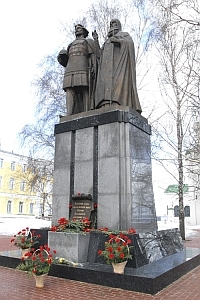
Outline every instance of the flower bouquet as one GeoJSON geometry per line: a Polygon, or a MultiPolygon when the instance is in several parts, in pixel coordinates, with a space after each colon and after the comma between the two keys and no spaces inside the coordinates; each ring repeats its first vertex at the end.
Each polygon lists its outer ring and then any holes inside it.
{"type": "Polygon", "coordinates": [[[33,230],[32,233],[27,226],[26,229],[23,229],[16,234],[11,240],[11,243],[14,243],[14,247],[15,246],[21,249],[29,249],[33,247],[36,243],[39,243],[38,239],[42,238],[41,237],[40,235],[35,235],[33,230]]]}
{"type": "Polygon", "coordinates": [[[123,272],[124,274],[124,269],[128,259],[132,259],[132,255],[130,253],[130,248],[134,246],[129,246],[130,243],[131,245],[131,241],[127,236],[122,233],[120,233],[116,235],[115,234],[111,234],[109,235],[109,239],[105,244],[105,249],[103,250],[98,250],[98,254],[99,256],[103,256],[106,261],[107,264],[112,264],[114,269],[114,272],[122,274],[123,272]],[[122,270],[118,271],[114,268],[116,267],[122,267],[122,270]]]}
{"type": "MultiPolygon", "coordinates": [[[[15,268],[19,270],[26,271],[29,275],[33,274],[35,278],[36,282],[36,287],[43,287],[44,285],[44,280],[49,271],[51,265],[53,261],[52,255],[50,252],[50,248],[46,245],[44,246],[40,246],[39,249],[38,249],[33,252],[31,251],[25,254],[25,256],[21,258],[22,262],[15,268]],[[38,280],[37,276],[41,278],[38,280]],[[42,282],[40,282],[41,280],[42,278],[42,282]]],[[[53,253],[55,254],[56,252],[54,249],[53,253]]]]}
{"type": "Polygon", "coordinates": [[[89,232],[90,230],[91,220],[90,222],[88,218],[81,219],[83,220],[79,220],[75,218],[74,218],[71,220],[69,220],[65,218],[60,218],[58,221],[58,225],[52,226],[50,230],[56,232],[77,232],[75,233],[84,232],[89,232]]]}

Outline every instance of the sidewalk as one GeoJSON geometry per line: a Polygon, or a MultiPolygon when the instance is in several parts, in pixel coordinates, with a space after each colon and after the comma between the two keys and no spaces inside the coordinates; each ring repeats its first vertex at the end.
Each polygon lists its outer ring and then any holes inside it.
{"type": "MultiPolygon", "coordinates": [[[[37,299],[80,300],[99,300],[103,299],[110,300],[127,300],[131,299],[146,300],[150,299],[161,300],[177,299],[198,300],[200,299],[200,285],[199,281],[200,275],[200,266],[185,275],[155,295],[154,296],[146,294],[134,292],[85,283],[72,280],[63,279],[49,276],[47,277],[45,287],[42,289],[35,288],[35,283],[32,277],[29,278],[24,272],[11,269],[0,266],[0,300],[33,300],[37,299]]],[[[195,229],[195,235],[189,237],[184,243],[186,247],[200,248],[200,230],[195,229]]],[[[10,242],[11,237],[5,236],[0,236],[0,251],[10,250],[14,249],[10,242]]]]}

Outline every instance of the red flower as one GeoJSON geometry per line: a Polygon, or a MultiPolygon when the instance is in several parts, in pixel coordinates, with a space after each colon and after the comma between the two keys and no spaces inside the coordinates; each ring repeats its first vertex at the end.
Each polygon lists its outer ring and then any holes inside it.
{"type": "Polygon", "coordinates": [[[52,226],[50,230],[56,232],[57,230],[57,226],[52,226]]]}
{"type": "Polygon", "coordinates": [[[120,258],[124,258],[125,257],[124,253],[120,253],[119,257],[120,255],[120,258]]]}
{"type": "Polygon", "coordinates": [[[106,227],[102,228],[97,229],[100,231],[108,231],[108,228],[106,227]]]}
{"type": "Polygon", "coordinates": [[[11,242],[14,242],[15,240],[16,239],[11,239],[11,242]]]}
{"type": "Polygon", "coordinates": [[[56,254],[56,250],[53,250],[53,253],[56,254]]]}
{"type": "Polygon", "coordinates": [[[58,221],[59,224],[62,225],[68,224],[68,220],[65,218],[60,218],[58,221]]]}
{"type": "Polygon", "coordinates": [[[79,221],[87,224],[90,225],[91,222],[90,222],[88,218],[83,218],[85,219],[83,219],[79,221]]]}
{"type": "Polygon", "coordinates": [[[113,248],[112,247],[108,247],[106,250],[111,253],[113,250],[113,248]]]}
{"type": "Polygon", "coordinates": [[[52,263],[52,258],[49,257],[47,261],[49,265],[50,264],[52,263]]]}
{"type": "Polygon", "coordinates": [[[86,232],[90,232],[92,230],[90,228],[86,228],[82,231],[86,232]]]}
{"type": "Polygon", "coordinates": [[[112,234],[110,234],[109,237],[111,239],[115,238],[116,237],[112,234]]]}
{"type": "Polygon", "coordinates": [[[117,244],[120,243],[121,239],[120,241],[120,238],[117,237],[116,236],[115,241],[117,244]]]}
{"type": "Polygon", "coordinates": [[[43,263],[45,262],[45,260],[43,256],[40,261],[43,263]]]}
{"type": "Polygon", "coordinates": [[[120,252],[121,252],[122,248],[121,250],[121,247],[117,247],[117,251],[120,252]]]}
{"type": "Polygon", "coordinates": [[[137,231],[133,228],[130,229],[126,232],[130,233],[135,234],[136,232],[137,231]]]}
{"type": "Polygon", "coordinates": [[[114,254],[112,253],[110,253],[109,256],[110,259],[113,259],[114,258],[114,254]]]}
{"type": "Polygon", "coordinates": [[[35,261],[36,259],[35,255],[34,257],[33,255],[32,260],[35,261]]]}
{"type": "Polygon", "coordinates": [[[102,255],[103,250],[102,252],[102,250],[98,250],[98,255],[102,255]]]}

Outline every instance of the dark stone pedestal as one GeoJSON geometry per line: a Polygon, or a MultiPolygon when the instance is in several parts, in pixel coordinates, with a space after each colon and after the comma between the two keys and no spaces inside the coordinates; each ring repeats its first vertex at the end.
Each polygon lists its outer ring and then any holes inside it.
{"type": "MultiPolygon", "coordinates": [[[[139,268],[145,265],[149,264],[162,258],[179,252],[183,250],[184,248],[178,229],[170,229],[139,234],[126,234],[132,242],[133,248],[130,249],[130,253],[132,256],[132,260],[128,260],[127,267],[134,268],[139,268]]],[[[108,235],[102,232],[97,232],[93,231],[95,232],[90,232],[90,238],[88,256],[87,261],[90,263],[96,263],[105,264],[104,258],[98,255],[98,250],[102,250],[105,248],[104,243],[109,239],[108,235]]]]}
{"type": "Polygon", "coordinates": [[[53,194],[53,206],[52,223],[57,225],[57,220],[62,217],[69,218],[69,206],[73,195],[79,192],[92,195],[94,204],[97,204],[97,228],[107,227],[111,230],[126,230],[133,227],[139,233],[157,230],[157,225],[152,180],[151,153],[151,144],[150,139],[151,129],[146,119],[136,112],[127,107],[120,106],[116,108],[100,109],[62,118],[60,123],[55,126],[55,148],[53,194]]]}

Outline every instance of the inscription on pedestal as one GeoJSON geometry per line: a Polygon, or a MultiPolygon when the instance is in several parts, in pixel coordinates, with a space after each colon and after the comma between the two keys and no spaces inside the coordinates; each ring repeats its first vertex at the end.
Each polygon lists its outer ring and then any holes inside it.
{"type": "Polygon", "coordinates": [[[86,218],[90,219],[91,212],[93,208],[92,201],[92,196],[89,194],[82,194],[78,195],[72,195],[72,210],[70,218],[71,219],[75,218],[80,220],[86,218]]]}

